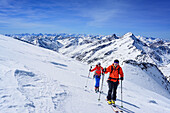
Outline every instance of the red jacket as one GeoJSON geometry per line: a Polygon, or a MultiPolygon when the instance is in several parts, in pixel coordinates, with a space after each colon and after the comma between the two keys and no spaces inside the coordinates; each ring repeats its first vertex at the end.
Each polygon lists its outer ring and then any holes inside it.
{"type": "MultiPolygon", "coordinates": [[[[110,65],[108,68],[107,67],[105,73],[107,73],[110,72],[109,79],[107,79],[114,82],[116,82],[119,77],[120,74],[120,77],[124,77],[124,74],[123,74],[122,68],[119,65],[115,68],[114,64],[110,65]],[[112,70],[113,69],[113,70],[112,70]],[[112,72],[111,71],[112,71],[112,72]]],[[[118,81],[119,81],[119,80],[118,81]]]]}
{"type": "Polygon", "coordinates": [[[91,72],[95,71],[95,75],[101,76],[101,73],[103,73],[103,67],[95,65],[97,66],[91,70],[91,72]]]}

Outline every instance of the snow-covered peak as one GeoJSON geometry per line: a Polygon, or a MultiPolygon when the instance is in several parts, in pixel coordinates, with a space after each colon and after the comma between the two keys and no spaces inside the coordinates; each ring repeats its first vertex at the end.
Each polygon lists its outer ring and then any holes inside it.
{"type": "Polygon", "coordinates": [[[133,33],[129,32],[122,36],[123,39],[130,39],[134,41],[134,43],[139,43],[143,45],[145,45],[142,41],[137,38],[133,33]]]}
{"type": "Polygon", "coordinates": [[[125,37],[133,37],[135,35],[131,32],[129,32],[125,34],[121,37],[127,38],[125,37]]]}

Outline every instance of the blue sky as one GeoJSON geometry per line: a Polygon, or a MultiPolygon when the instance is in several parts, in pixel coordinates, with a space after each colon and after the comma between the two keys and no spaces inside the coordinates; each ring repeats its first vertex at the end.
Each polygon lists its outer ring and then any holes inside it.
{"type": "Polygon", "coordinates": [[[132,32],[136,35],[139,35],[151,37],[158,37],[168,39],[170,39],[170,0],[0,0],[0,33],[4,34],[7,33],[68,33],[73,33],[78,34],[78,33],[106,35],[110,35],[114,33],[120,36],[128,32],[132,32]]]}

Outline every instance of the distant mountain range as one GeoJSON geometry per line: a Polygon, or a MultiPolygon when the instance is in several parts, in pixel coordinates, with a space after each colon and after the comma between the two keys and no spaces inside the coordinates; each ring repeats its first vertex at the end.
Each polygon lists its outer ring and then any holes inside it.
{"type": "MultiPolygon", "coordinates": [[[[19,40],[21,40],[31,44],[52,50],[56,51],[70,57],[80,61],[82,62],[86,62],[89,64],[95,64],[96,62],[100,62],[106,65],[107,65],[111,64],[114,60],[115,59],[119,59],[121,63],[126,60],[133,60],[139,63],[151,63],[158,66],[159,67],[163,67],[167,68],[167,67],[170,63],[170,41],[163,40],[156,38],[151,38],[139,36],[135,36],[134,34],[129,32],[122,36],[117,36],[116,34],[105,36],[101,35],[97,35],[75,34],[68,34],[64,33],[60,34],[27,34],[29,33],[23,34],[11,34],[13,35],[6,34],[6,36],[9,36],[19,40]]],[[[169,80],[169,73],[164,73],[169,80]]]]}

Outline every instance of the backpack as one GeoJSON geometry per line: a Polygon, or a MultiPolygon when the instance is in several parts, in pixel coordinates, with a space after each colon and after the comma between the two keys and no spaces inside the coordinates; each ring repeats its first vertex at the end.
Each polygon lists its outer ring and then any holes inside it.
{"type": "Polygon", "coordinates": [[[95,74],[93,75],[98,75],[99,76],[96,72],[96,71],[102,71],[101,65],[99,70],[96,68],[95,74]]]}
{"type": "MultiPolygon", "coordinates": [[[[111,66],[111,72],[110,73],[114,72],[113,71],[113,66],[111,66]]],[[[120,71],[120,67],[116,70],[118,70],[118,74],[120,74],[119,69],[120,71]]]]}
{"type": "MultiPolygon", "coordinates": [[[[110,75],[108,79],[111,79],[109,80],[113,79],[118,81],[120,79],[118,78],[119,79],[113,78],[111,78],[110,75]]],[[[113,66],[111,66],[111,72],[110,73],[114,72],[113,71],[113,66]]],[[[116,70],[118,70],[118,74],[120,74],[120,70],[119,72],[120,68],[120,67],[116,70]]]]}

